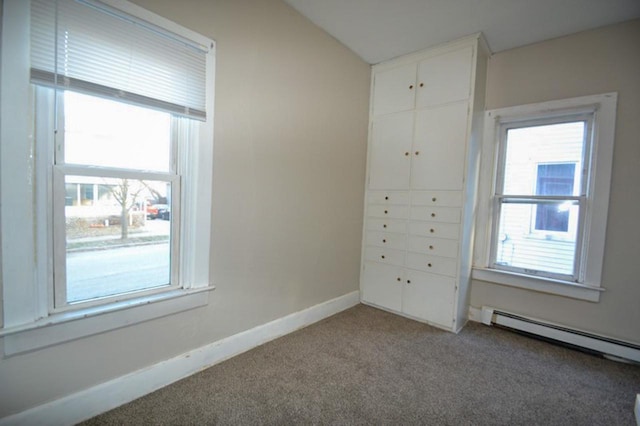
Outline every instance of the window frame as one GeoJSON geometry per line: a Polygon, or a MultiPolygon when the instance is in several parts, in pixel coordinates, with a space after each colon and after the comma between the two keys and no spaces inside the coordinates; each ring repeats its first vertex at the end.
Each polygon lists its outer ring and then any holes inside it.
{"type": "MultiPolygon", "coordinates": [[[[496,138],[498,156],[492,194],[493,204],[493,214],[491,232],[491,245],[489,251],[489,268],[526,275],[579,283],[583,280],[582,257],[584,234],[585,212],[587,203],[588,185],[588,173],[582,172],[578,191],[570,196],[565,195],[559,196],[533,194],[534,187],[531,194],[505,194],[504,187],[506,168],[506,157],[508,133],[510,129],[516,129],[584,121],[586,126],[581,162],[583,170],[588,172],[591,162],[592,130],[595,111],[581,111],[559,111],[544,118],[536,117],[530,120],[525,117],[509,117],[501,116],[496,125],[499,129],[496,138]],[[575,259],[571,275],[514,266],[500,265],[497,260],[500,220],[502,205],[512,203],[523,203],[538,206],[555,200],[562,201],[570,201],[578,205],[579,212],[577,227],[575,259]]],[[[535,238],[537,232],[531,232],[528,237],[535,238]]],[[[540,231],[537,235],[549,233],[546,231],[540,231]]],[[[532,221],[535,221],[535,215],[532,215],[532,221]]],[[[536,167],[541,163],[536,163],[536,167]]]]}
{"type": "MultiPolygon", "coordinates": [[[[213,119],[216,42],[124,0],[101,0],[106,4],[210,48],[206,58],[206,121],[180,129],[194,135],[187,147],[178,154],[177,162],[183,165],[180,221],[179,262],[180,288],[100,305],[52,313],[50,303],[53,290],[53,261],[52,214],[47,214],[43,220],[38,213],[52,206],[52,183],[37,185],[42,175],[53,172],[53,147],[41,152],[35,142],[34,110],[38,107],[29,78],[29,2],[18,0],[4,0],[3,5],[0,83],[3,95],[0,106],[0,135],[3,142],[0,147],[0,225],[2,288],[0,337],[4,339],[4,356],[9,356],[184,311],[206,305],[209,300],[209,292],[214,289],[209,268],[213,153],[213,119]]],[[[46,121],[53,125],[53,118],[44,114],[46,121]]]]}
{"type": "Polygon", "coordinates": [[[484,133],[482,144],[478,205],[472,277],[477,280],[595,302],[599,301],[600,294],[604,289],[601,281],[614,142],[617,93],[602,94],[489,110],[485,112],[484,133]],[[582,186],[586,192],[581,200],[582,195],[562,198],[575,198],[577,202],[585,203],[580,208],[578,245],[582,248],[575,253],[581,257],[573,264],[579,266],[575,281],[562,277],[546,274],[529,274],[521,270],[497,268],[493,265],[495,240],[497,232],[499,210],[496,197],[500,188],[497,188],[501,171],[505,167],[500,162],[504,156],[501,150],[505,149],[503,133],[507,124],[538,123],[551,124],[566,117],[576,117],[582,114],[593,114],[589,150],[586,154],[591,162],[589,174],[582,173],[582,186]]]}
{"type": "Polygon", "coordinates": [[[152,171],[67,163],[65,156],[65,114],[64,93],[44,86],[35,86],[36,122],[36,151],[52,163],[52,173],[40,173],[37,177],[36,185],[48,187],[53,193],[46,198],[54,200],[44,209],[38,209],[37,218],[38,224],[43,228],[52,227],[47,232],[53,235],[53,269],[48,273],[53,275],[53,293],[49,293],[49,312],[54,313],[77,310],[83,308],[110,304],[166,292],[182,288],[186,283],[180,282],[180,266],[179,257],[181,197],[181,171],[188,165],[178,164],[177,160],[181,151],[180,145],[188,148],[189,142],[182,133],[175,130],[179,118],[171,115],[170,142],[170,163],[167,171],[152,171]],[[66,210],[64,195],[67,176],[119,178],[138,180],[164,181],[171,184],[172,202],[172,211],[170,247],[170,281],[167,286],[147,288],[128,293],[124,292],[98,298],[67,303],[66,260],[67,252],[64,243],[66,236],[65,222],[66,210]],[[57,119],[57,129],[55,137],[47,137],[51,130],[46,124],[49,120],[40,120],[39,114],[47,114],[51,120],[57,119]],[[49,222],[45,215],[51,216],[54,222],[49,222]],[[45,144],[54,144],[53,149],[45,144]],[[57,110],[57,118],[53,112],[57,110]]]}

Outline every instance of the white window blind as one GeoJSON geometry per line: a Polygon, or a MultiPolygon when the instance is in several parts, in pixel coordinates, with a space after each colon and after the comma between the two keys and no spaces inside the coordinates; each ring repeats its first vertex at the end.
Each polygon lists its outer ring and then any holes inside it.
{"type": "Polygon", "coordinates": [[[204,46],[142,20],[95,0],[31,0],[31,81],[36,84],[58,87],[121,100],[130,103],[162,110],[178,115],[202,120],[206,119],[205,97],[206,93],[206,56],[211,46],[204,46]]]}

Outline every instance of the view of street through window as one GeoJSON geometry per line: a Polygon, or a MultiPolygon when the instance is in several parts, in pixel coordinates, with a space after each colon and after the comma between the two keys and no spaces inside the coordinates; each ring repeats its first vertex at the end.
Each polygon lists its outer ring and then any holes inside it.
{"type": "Polygon", "coordinates": [[[64,95],[63,104],[65,121],[64,136],[64,163],[74,170],[64,173],[64,205],[59,211],[64,214],[64,239],[66,246],[64,292],[61,303],[70,304],[171,285],[172,195],[176,181],[171,168],[171,114],[107,99],[67,91],[64,95]]]}
{"type": "Polygon", "coordinates": [[[155,220],[145,219],[142,225],[131,230],[127,240],[122,240],[120,233],[120,225],[110,226],[109,232],[101,232],[88,236],[67,239],[67,299],[70,303],[134,291],[141,289],[168,285],[170,274],[169,260],[170,248],[169,240],[170,232],[170,221],[159,219],[155,220]]]}

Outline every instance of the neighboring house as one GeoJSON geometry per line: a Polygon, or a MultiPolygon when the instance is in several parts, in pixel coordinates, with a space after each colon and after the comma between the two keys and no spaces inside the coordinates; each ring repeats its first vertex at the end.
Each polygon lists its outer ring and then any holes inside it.
{"type": "MultiPolygon", "coordinates": [[[[122,206],[118,200],[122,191],[121,186],[112,180],[96,177],[88,177],[70,176],[66,178],[65,191],[65,211],[67,217],[102,218],[106,216],[121,216],[122,206]]],[[[132,206],[130,211],[133,215],[138,214],[144,216],[145,207],[159,197],[170,200],[166,184],[154,182],[149,183],[131,180],[129,184],[129,190],[125,197],[127,206],[132,206]]]]}

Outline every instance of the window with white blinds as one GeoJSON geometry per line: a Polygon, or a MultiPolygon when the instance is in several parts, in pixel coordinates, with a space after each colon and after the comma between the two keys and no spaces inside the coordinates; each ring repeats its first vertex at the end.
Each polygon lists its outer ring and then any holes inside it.
{"type": "Polygon", "coordinates": [[[162,110],[173,114],[206,121],[206,70],[207,54],[212,47],[186,38],[95,0],[31,0],[31,81],[36,84],[52,86],[120,100],[125,102],[162,110]]]}
{"type": "Polygon", "coordinates": [[[2,0],[0,54],[2,73],[0,80],[0,123],[1,148],[0,165],[0,231],[4,245],[13,249],[0,252],[4,285],[2,298],[4,354],[15,354],[206,305],[211,291],[210,244],[213,155],[213,110],[215,91],[215,41],[125,0],[2,0]],[[48,328],[44,340],[41,327],[48,328]]]}

